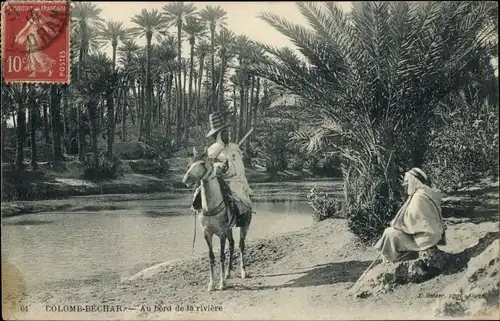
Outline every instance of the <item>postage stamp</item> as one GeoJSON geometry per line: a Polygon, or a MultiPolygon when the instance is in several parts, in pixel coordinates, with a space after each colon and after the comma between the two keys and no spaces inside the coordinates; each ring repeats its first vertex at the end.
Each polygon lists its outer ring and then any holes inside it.
{"type": "Polygon", "coordinates": [[[2,4],[2,73],[5,83],[52,83],[67,84],[70,80],[70,61],[69,56],[70,34],[70,1],[40,1],[7,1],[2,4]]]}

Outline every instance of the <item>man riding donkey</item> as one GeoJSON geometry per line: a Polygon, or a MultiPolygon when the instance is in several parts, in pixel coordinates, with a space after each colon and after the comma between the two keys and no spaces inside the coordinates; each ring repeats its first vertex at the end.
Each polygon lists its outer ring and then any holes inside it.
{"type": "MultiPolygon", "coordinates": [[[[236,220],[244,216],[248,211],[252,211],[252,202],[250,198],[252,191],[246,179],[245,170],[242,154],[238,144],[230,142],[229,126],[224,120],[221,114],[212,112],[209,116],[210,131],[206,135],[207,138],[213,138],[214,142],[206,151],[208,158],[215,161],[214,167],[217,174],[223,195],[226,203],[230,208],[236,220]]],[[[198,193],[198,189],[195,193],[195,198],[198,193]]]]}

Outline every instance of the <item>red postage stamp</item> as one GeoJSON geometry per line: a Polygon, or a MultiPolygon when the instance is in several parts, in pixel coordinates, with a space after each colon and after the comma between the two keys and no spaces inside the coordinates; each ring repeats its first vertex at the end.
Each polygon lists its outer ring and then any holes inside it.
{"type": "Polygon", "coordinates": [[[67,84],[70,80],[70,1],[57,0],[51,1],[37,0],[39,1],[26,0],[24,1],[8,1],[2,3],[2,75],[6,83],[42,83],[67,84]]]}

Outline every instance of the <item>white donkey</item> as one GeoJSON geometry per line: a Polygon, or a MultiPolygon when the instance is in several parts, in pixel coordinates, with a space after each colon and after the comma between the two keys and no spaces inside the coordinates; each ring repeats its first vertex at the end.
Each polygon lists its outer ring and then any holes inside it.
{"type": "Polygon", "coordinates": [[[210,279],[208,287],[209,292],[213,290],[213,284],[215,259],[212,240],[214,234],[218,236],[220,240],[220,261],[221,265],[219,291],[225,289],[225,279],[230,278],[233,260],[234,248],[234,240],[232,231],[233,227],[240,227],[240,241],[239,239],[241,279],[246,277],[244,258],[245,239],[248,232],[252,217],[252,209],[240,214],[236,217],[224,200],[221,188],[225,183],[216,176],[214,164],[214,160],[209,159],[206,154],[206,149],[202,154],[198,154],[194,147],[193,152],[194,155],[183,178],[183,183],[190,187],[196,182],[202,182],[196,191],[192,208],[196,211],[200,219],[203,233],[209,249],[210,273],[210,279]],[[229,264],[225,274],[225,250],[226,238],[229,242],[229,264]]]}

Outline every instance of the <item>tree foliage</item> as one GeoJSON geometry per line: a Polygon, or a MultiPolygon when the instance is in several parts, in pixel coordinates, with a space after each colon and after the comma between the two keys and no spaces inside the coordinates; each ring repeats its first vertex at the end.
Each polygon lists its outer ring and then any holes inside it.
{"type": "Polygon", "coordinates": [[[492,2],[353,2],[351,12],[345,13],[334,3],[299,3],[298,8],[309,23],[309,28],[288,21],[274,14],[264,13],[260,17],[293,41],[299,54],[290,49],[265,46],[269,58],[256,69],[259,74],[309,101],[314,112],[319,114],[326,120],[321,127],[295,137],[311,152],[316,152],[327,146],[335,149],[343,159],[345,200],[352,229],[368,243],[379,235],[395,212],[403,196],[399,187],[403,171],[412,166],[422,166],[429,142],[429,132],[434,122],[437,106],[451,95],[459,93],[469,72],[468,64],[479,55],[485,55],[484,46],[494,30],[489,23],[492,2]]]}

